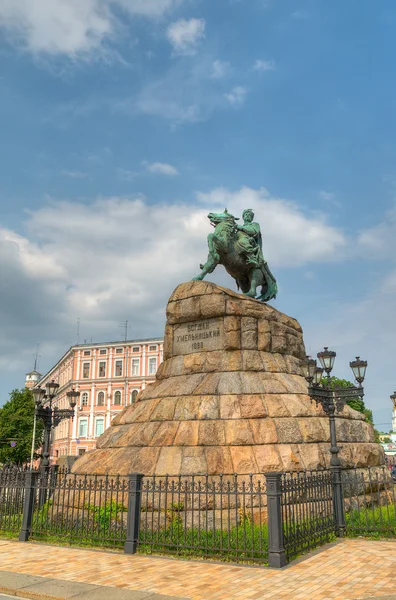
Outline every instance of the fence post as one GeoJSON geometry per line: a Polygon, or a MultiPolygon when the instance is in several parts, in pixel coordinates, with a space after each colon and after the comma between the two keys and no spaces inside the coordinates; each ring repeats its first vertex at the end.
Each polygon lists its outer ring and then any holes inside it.
{"type": "Polygon", "coordinates": [[[336,535],[339,537],[344,537],[345,532],[346,528],[345,511],[342,484],[341,467],[337,465],[335,466],[329,466],[332,474],[333,494],[333,500],[336,535]]]}
{"type": "Polygon", "coordinates": [[[267,504],[268,518],[268,566],[276,568],[281,568],[287,564],[287,560],[284,545],[284,538],[281,507],[281,492],[282,494],[281,481],[282,473],[278,472],[265,473],[266,481],[267,504]]]}
{"type": "Polygon", "coordinates": [[[35,493],[39,475],[39,471],[27,471],[25,478],[25,494],[23,508],[22,525],[19,537],[19,541],[28,541],[30,535],[31,529],[34,505],[35,493]]]}
{"type": "Polygon", "coordinates": [[[142,482],[144,475],[139,473],[133,473],[128,475],[129,482],[128,489],[128,503],[127,526],[127,536],[124,548],[124,553],[135,554],[137,550],[139,534],[140,524],[141,498],[142,482]]]}
{"type": "Polygon", "coordinates": [[[44,505],[47,500],[48,490],[50,478],[50,466],[40,466],[39,469],[40,476],[39,487],[39,495],[38,504],[40,509],[44,505]]]}

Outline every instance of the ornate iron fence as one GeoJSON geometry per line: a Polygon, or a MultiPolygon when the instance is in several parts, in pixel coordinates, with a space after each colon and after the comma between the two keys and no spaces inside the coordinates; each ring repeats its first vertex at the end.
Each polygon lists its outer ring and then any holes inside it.
{"type": "Polygon", "coordinates": [[[13,467],[3,467],[0,471],[0,535],[8,537],[18,537],[21,528],[25,491],[26,469],[12,466],[13,467]]]}
{"type": "Polygon", "coordinates": [[[126,553],[169,554],[185,557],[192,556],[281,567],[297,556],[346,533],[350,536],[396,537],[396,491],[388,469],[363,469],[335,474],[329,470],[291,473],[269,473],[262,475],[145,476],[137,473],[125,477],[117,476],[77,475],[55,469],[44,471],[27,471],[13,467],[0,470],[0,536],[17,537],[22,541],[30,539],[61,544],[86,545],[124,549],[126,553]],[[335,511],[334,489],[341,485],[341,510],[335,511]]]}
{"type": "Polygon", "coordinates": [[[82,476],[66,472],[58,472],[55,476],[37,477],[34,483],[33,506],[30,530],[30,538],[37,541],[42,541],[104,547],[123,548],[126,537],[128,495],[128,480],[118,476],[82,476]]]}
{"type": "Polygon", "coordinates": [[[361,535],[374,538],[383,537],[396,537],[396,498],[395,483],[392,479],[389,469],[385,467],[381,469],[358,469],[344,473],[342,484],[345,507],[346,532],[348,536],[361,535]]]}
{"type": "Polygon", "coordinates": [[[265,478],[257,476],[206,476],[145,477],[141,490],[141,512],[138,551],[148,553],[171,553],[180,556],[190,555],[217,558],[239,562],[251,562],[266,563],[268,558],[268,541],[266,487],[265,478]]]}
{"type": "Polygon", "coordinates": [[[335,536],[335,526],[333,500],[333,481],[332,474],[328,471],[310,471],[308,472],[286,473],[282,474],[281,491],[281,509],[284,534],[284,546],[287,558],[289,560],[320,545],[331,541],[335,536]]]}

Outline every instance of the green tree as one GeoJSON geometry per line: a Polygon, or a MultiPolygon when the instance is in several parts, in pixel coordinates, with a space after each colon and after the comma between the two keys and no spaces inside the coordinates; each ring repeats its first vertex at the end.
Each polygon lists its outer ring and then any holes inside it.
{"type": "MultiPolygon", "coordinates": [[[[16,389],[11,392],[9,399],[0,410],[0,462],[4,464],[14,463],[18,464],[22,464],[30,460],[34,420],[34,401],[33,396],[30,390],[25,388],[21,390],[16,389]],[[10,439],[15,440],[15,444],[12,448],[10,439]]],[[[41,420],[37,420],[36,431],[35,449],[38,449],[42,443],[43,425],[41,420]]]]}
{"type": "MultiPolygon", "coordinates": [[[[372,410],[367,408],[365,405],[363,398],[355,397],[350,398],[345,401],[351,408],[365,415],[366,421],[373,425],[373,415],[372,410]]],[[[332,376],[330,380],[330,383],[333,388],[337,387],[346,388],[350,387],[354,387],[354,384],[348,380],[339,378],[332,376]]],[[[374,428],[375,440],[379,443],[379,438],[380,432],[374,428]]]]}

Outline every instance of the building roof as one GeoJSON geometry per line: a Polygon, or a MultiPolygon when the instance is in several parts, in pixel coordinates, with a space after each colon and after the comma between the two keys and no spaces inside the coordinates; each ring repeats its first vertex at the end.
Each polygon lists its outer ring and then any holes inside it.
{"type": "Polygon", "coordinates": [[[34,369],[34,370],[26,374],[26,376],[37,375],[40,377],[42,377],[42,374],[38,372],[38,371],[34,369]]]}
{"type": "Polygon", "coordinates": [[[73,345],[70,349],[80,348],[87,347],[101,346],[108,345],[106,346],[114,345],[137,344],[158,341],[162,342],[164,337],[151,337],[153,338],[148,338],[128,340],[107,341],[101,342],[91,343],[77,344],[73,345]]]}

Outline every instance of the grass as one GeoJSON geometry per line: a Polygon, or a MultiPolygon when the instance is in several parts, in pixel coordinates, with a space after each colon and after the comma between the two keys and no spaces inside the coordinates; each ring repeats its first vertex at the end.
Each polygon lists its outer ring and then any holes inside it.
{"type": "Polygon", "coordinates": [[[390,505],[370,507],[369,509],[365,508],[358,510],[354,509],[346,514],[346,532],[348,537],[355,537],[359,535],[372,539],[391,538],[396,537],[396,505],[390,505]]]}
{"type": "Polygon", "coordinates": [[[241,524],[233,526],[226,530],[193,527],[187,528],[183,527],[182,518],[176,516],[164,528],[153,531],[149,529],[141,529],[140,535],[139,552],[145,554],[161,554],[165,553],[176,554],[180,557],[214,558],[218,560],[233,561],[242,561],[267,563],[268,553],[268,529],[266,524],[260,525],[253,524],[249,519],[245,519],[241,524]]]}
{"type": "Polygon", "coordinates": [[[1,524],[0,533],[0,538],[11,539],[18,539],[20,531],[22,527],[22,514],[15,514],[13,515],[5,515],[2,520],[1,524]]]}
{"type": "Polygon", "coordinates": [[[126,514],[126,508],[122,504],[110,501],[101,506],[85,504],[83,509],[79,509],[77,516],[65,513],[60,510],[51,512],[52,500],[48,500],[42,508],[34,513],[31,539],[62,545],[74,545],[86,547],[100,547],[123,548],[126,537],[125,524],[122,516],[126,514]]]}

